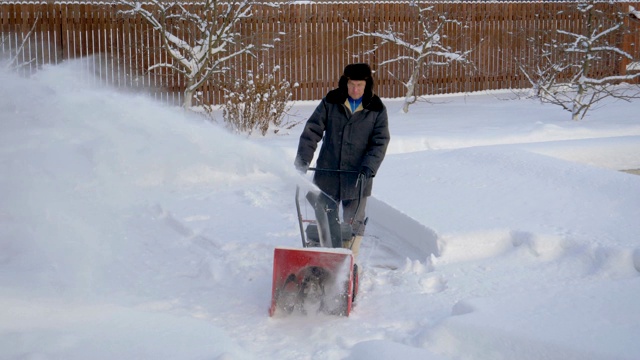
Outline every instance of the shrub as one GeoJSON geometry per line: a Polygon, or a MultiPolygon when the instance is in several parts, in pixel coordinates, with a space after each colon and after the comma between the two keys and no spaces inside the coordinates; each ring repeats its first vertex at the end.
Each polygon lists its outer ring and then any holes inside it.
{"type": "Polygon", "coordinates": [[[270,73],[266,74],[262,65],[257,72],[248,71],[246,78],[235,79],[232,84],[226,84],[225,89],[224,103],[222,106],[224,122],[232,131],[251,134],[255,130],[259,130],[263,136],[272,128],[275,134],[283,128],[289,129],[297,124],[282,121],[291,108],[292,89],[298,85],[292,85],[286,80],[276,80],[276,74],[279,69],[276,65],[270,73]]]}

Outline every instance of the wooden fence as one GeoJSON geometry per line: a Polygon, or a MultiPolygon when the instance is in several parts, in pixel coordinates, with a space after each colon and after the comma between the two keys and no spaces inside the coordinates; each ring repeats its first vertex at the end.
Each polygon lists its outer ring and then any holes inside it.
{"type": "MultiPolygon", "coordinates": [[[[221,103],[223,97],[222,82],[262,68],[268,72],[275,66],[279,67],[278,76],[298,85],[294,90],[294,100],[319,100],[330,89],[335,87],[344,66],[353,62],[369,62],[376,72],[376,93],[385,98],[403,97],[405,90],[401,81],[407,81],[412,64],[402,62],[379,67],[381,62],[407,54],[405,49],[386,44],[370,55],[365,52],[380,44],[372,38],[362,37],[346,39],[358,31],[370,32],[392,28],[410,38],[417,36],[417,11],[407,2],[361,2],[357,3],[323,3],[281,4],[278,8],[254,4],[252,17],[240,25],[239,31],[258,45],[280,39],[267,51],[255,51],[255,58],[244,54],[229,62],[230,71],[225,78],[215,77],[201,88],[202,99],[209,104],[221,103]]],[[[23,72],[32,73],[45,64],[57,64],[72,60],[82,62],[88,71],[110,86],[142,89],[166,101],[180,103],[184,84],[180,75],[146,70],[150,65],[170,60],[162,49],[159,36],[140,18],[123,17],[118,11],[122,7],[114,3],[50,2],[0,2],[0,56],[15,57],[23,72]]],[[[577,32],[582,26],[575,3],[555,2],[513,2],[509,3],[483,2],[431,2],[436,14],[446,14],[447,18],[459,20],[463,26],[447,25],[445,44],[457,49],[471,49],[471,66],[431,67],[420,82],[417,91],[421,95],[454,93],[507,88],[526,88],[531,86],[518,69],[518,64],[535,65],[536,54],[557,28],[577,32]]],[[[626,23],[636,30],[627,35],[615,37],[611,40],[636,58],[640,58],[640,33],[638,21],[627,18],[626,23]]],[[[624,74],[628,61],[612,55],[594,69],[597,74],[624,74]]],[[[597,5],[605,12],[627,11],[629,4],[640,10],[640,3],[603,3],[597,5]]]]}

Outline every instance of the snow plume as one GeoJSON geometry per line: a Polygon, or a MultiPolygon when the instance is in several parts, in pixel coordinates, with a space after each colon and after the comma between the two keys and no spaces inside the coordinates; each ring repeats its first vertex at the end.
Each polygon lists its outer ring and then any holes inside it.
{"type": "MultiPolygon", "coordinates": [[[[188,116],[181,110],[156,104],[144,96],[122,94],[109,89],[91,88],[78,78],[89,74],[78,74],[73,64],[46,69],[31,79],[23,79],[7,73],[0,74],[2,83],[12,83],[13,87],[0,87],[0,131],[2,155],[0,189],[3,204],[0,215],[3,243],[0,258],[13,271],[3,271],[3,279],[18,278],[16,274],[27,271],[19,282],[28,287],[38,284],[59,291],[91,292],[92,284],[101,282],[96,277],[105,276],[123,248],[131,245],[133,231],[130,226],[146,217],[164,225],[174,238],[196,236],[181,230],[166,209],[167,202],[176,201],[175,195],[187,189],[209,195],[228,189],[242,189],[242,197],[250,196],[252,185],[243,183],[246,178],[259,177],[267,187],[287,172],[292,180],[297,176],[287,160],[277,151],[253,144],[195,116],[188,116]],[[132,211],[138,214],[139,218],[130,218],[132,211]],[[50,241],[55,241],[57,246],[48,246],[50,241]]],[[[163,237],[161,231],[153,236],[163,237]]],[[[148,241],[158,241],[149,236],[148,241]]]]}

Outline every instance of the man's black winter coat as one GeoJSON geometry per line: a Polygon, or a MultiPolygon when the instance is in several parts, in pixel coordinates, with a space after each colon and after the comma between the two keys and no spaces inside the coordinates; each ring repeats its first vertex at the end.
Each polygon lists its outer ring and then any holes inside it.
{"type": "MultiPolygon", "coordinates": [[[[339,88],[329,92],[321,102],[308,120],[301,135],[296,159],[296,163],[309,164],[312,160],[318,143],[322,140],[321,148],[317,158],[316,168],[320,169],[341,170],[350,170],[354,173],[320,171],[316,171],[314,175],[314,183],[323,191],[337,201],[357,199],[358,195],[358,189],[356,185],[358,173],[364,166],[372,170],[373,176],[377,172],[384,158],[390,139],[387,110],[378,96],[370,93],[364,95],[362,104],[364,109],[352,114],[345,104],[347,97],[345,91],[339,88]]],[[[364,196],[370,196],[372,188],[372,178],[365,183],[364,196]]]]}

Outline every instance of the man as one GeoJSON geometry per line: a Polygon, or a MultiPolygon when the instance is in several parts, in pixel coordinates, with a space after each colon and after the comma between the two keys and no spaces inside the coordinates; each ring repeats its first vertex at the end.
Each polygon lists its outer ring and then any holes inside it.
{"type": "Polygon", "coordinates": [[[364,223],[366,202],[372,191],[372,180],[384,159],[390,138],[386,108],[379,97],[372,92],[374,84],[371,69],[367,63],[357,63],[346,66],[340,79],[338,88],[328,92],[308,120],[300,137],[295,165],[298,170],[304,173],[308,170],[309,165],[314,156],[318,144],[322,139],[322,145],[317,160],[314,182],[325,194],[335,200],[336,205],[342,203],[344,222],[351,223],[356,233],[353,243],[345,242],[343,246],[352,249],[355,258],[358,253],[365,227],[364,223]]]}

